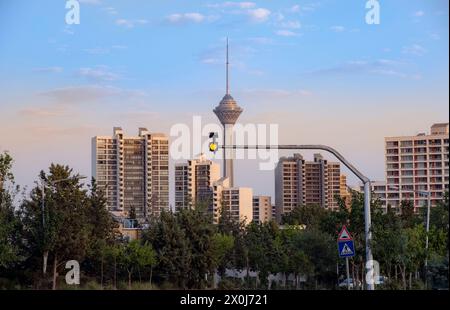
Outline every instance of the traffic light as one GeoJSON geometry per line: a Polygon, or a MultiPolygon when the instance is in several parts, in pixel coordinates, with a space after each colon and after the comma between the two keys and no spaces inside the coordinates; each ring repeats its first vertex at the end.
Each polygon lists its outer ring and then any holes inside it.
{"type": "Polygon", "coordinates": [[[218,139],[218,134],[215,132],[210,132],[209,134],[209,138],[213,140],[209,143],[209,151],[215,153],[217,152],[218,148],[218,143],[216,141],[217,137],[218,139]]]}

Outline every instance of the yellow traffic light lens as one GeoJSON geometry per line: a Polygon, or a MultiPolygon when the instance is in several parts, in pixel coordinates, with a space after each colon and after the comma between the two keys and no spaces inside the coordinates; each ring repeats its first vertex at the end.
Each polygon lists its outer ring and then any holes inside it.
{"type": "Polygon", "coordinates": [[[210,143],[209,146],[210,151],[213,152],[217,151],[218,145],[217,147],[217,143],[210,143]]]}

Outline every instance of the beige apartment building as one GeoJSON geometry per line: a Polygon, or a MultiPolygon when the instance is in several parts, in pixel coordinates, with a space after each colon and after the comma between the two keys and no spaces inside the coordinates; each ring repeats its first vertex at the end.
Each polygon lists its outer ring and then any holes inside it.
{"type": "Polygon", "coordinates": [[[103,189],[106,196],[108,209],[118,216],[127,217],[134,208],[138,222],[144,222],[150,215],[159,216],[161,210],[169,210],[169,151],[168,138],[164,134],[150,133],[146,128],[139,128],[139,136],[125,136],[123,130],[119,127],[115,127],[112,136],[97,136],[92,138],[92,175],[97,181],[99,188],[103,189]]]}
{"type": "Polygon", "coordinates": [[[340,196],[341,186],[340,164],[335,162],[330,162],[326,160],[319,154],[314,154],[314,161],[307,161],[299,154],[295,154],[291,157],[285,157],[281,158],[275,170],[275,200],[277,220],[280,221],[282,215],[288,213],[297,206],[316,204],[328,209],[337,209],[338,205],[336,197],[340,196]]]}
{"type": "Polygon", "coordinates": [[[267,222],[272,220],[272,208],[271,197],[269,196],[254,196],[253,199],[253,221],[257,223],[262,223],[267,222]]]}
{"type": "MultiPolygon", "coordinates": [[[[375,200],[379,200],[380,203],[383,208],[386,208],[387,204],[386,199],[387,195],[386,188],[386,182],[384,181],[371,181],[371,187],[372,199],[375,200]]],[[[357,186],[354,190],[358,191],[361,193],[365,192],[364,191],[364,185],[360,184],[358,188],[357,186]]]]}
{"type": "Polygon", "coordinates": [[[351,192],[347,184],[347,176],[342,174],[341,174],[339,178],[340,182],[339,190],[340,194],[340,196],[345,202],[346,207],[349,208],[350,208],[351,204],[351,199],[352,197],[351,192]]]}
{"type": "Polygon", "coordinates": [[[416,208],[426,206],[427,202],[427,198],[426,193],[431,192],[431,204],[434,205],[443,198],[444,192],[448,191],[449,181],[449,123],[440,123],[432,125],[430,134],[421,133],[414,136],[385,137],[385,144],[386,184],[386,204],[396,207],[404,200],[408,200],[413,201],[416,208]]]}
{"type": "Polygon", "coordinates": [[[220,179],[220,165],[210,160],[207,160],[203,154],[198,159],[190,160],[185,163],[175,164],[175,210],[178,211],[184,208],[191,208],[194,203],[205,203],[208,207],[212,205],[213,191],[213,183],[220,179]]]}
{"type": "Polygon", "coordinates": [[[230,187],[230,179],[225,177],[220,179],[213,184],[213,203],[212,207],[213,211],[213,223],[217,224],[223,212],[227,214],[232,220],[239,221],[243,221],[247,226],[253,219],[253,191],[251,188],[237,187],[230,187]]]}

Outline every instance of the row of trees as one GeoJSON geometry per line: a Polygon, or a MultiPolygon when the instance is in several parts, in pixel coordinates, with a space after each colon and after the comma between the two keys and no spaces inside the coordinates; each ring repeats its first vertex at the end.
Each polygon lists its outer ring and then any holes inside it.
{"type": "MultiPolygon", "coordinates": [[[[314,205],[299,207],[283,218],[283,225],[279,226],[274,222],[245,224],[231,220],[227,214],[222,214],[218,225],[214,225],[205,206],[197,205],[195,209],[175,213],[163,212],[159,218],[152,219],[139,240],[129,241],[119,234],[117,225],[107,211],[105,198],[93,179],[86,190],[78,176],[67,166],[51,165],[48,173],[40,172],[39,181],[48,184],[44,191],[37,185],[27,196],[16,186],[11,172],[13,159],[5,152],[0,157],[0,288],[63,288],[64,263],[75,259],[81,263],[82,285],[93,288],[196,288],[282,288],[301,289],[336,288],[339,278],[344,275],[343,261],[337,255],[336,236],[342,225],[346,224],[355,239],[356,255],[351,261],[351,276],[364,284],[365,270],[363,196],[353,192],[351,208],[346,208],[344,201],[340,201],[340,212],[332,212],[314,205]],[[226,270],[243,271],[246,276],[242,279],[230,277],[226,270]],[[269,275],[280,275],[281,281],[270,281],[269,275]],[[256,272],[258,277],[250,277],[251,272],[256,272]],[[50,266],[47,272],[47,260],[50,266]]],[[[429,287],[448,287],[448,196],[443,202],[432,209],[429,251],[425,252],[424,214],[415,214],[412,204],[404,201],[399,210],[389,209],[383,212],[378,201],[372,201],[373,245],[374,258],[380,263],[381,274],[388,278],[386,288],[403,289],[423,287],[425,277],[429,287]],[[424,272],[424,262],[428,258],[428,274],[424,272]]]]}

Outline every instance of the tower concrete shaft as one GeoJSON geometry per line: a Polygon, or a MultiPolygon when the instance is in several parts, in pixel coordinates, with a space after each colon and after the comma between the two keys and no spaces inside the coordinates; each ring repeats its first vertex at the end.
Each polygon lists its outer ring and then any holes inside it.
{"type": "MultiPolygon", "coordinates": [[[[223,126],[224,128],[223,135],[223,142],[225,146],[229,146],[233,145],[233,127],[243,110],[243,109],[239,107],[234,99],[230,94],[229,87],[229,68],[228,45],[228,40],[227,38],[226,59],[226,93],[225,95],[219,104],[214,110],[214,112],[223,126]]],[[[234,150],[230,149],[224,149],[223,164],[223,171],[224,177],[229,177],[230,186],[234,187],[233,168],[234,150]]]]}

